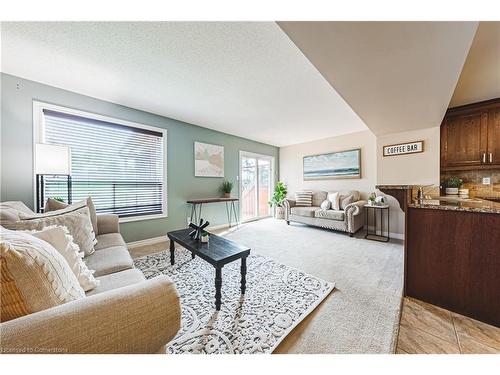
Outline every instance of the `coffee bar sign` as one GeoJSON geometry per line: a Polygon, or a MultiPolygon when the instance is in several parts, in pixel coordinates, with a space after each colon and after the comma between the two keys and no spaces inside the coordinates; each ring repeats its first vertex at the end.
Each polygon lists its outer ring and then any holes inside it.
{"type": "Polygon", "coordinates": [[[410,154],[423,152],[423,141],[417,141],[413,142],[405,143],[383,146],[383,156],[392,156],[410,154]]]}

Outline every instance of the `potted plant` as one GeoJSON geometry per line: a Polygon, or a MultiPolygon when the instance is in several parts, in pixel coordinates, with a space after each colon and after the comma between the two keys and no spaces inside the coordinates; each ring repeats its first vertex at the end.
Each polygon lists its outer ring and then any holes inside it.
{"type": "Polygon", "coordinates": [[[224,198],[229,198],[233,187],[233,183],[227,180],[224,180],[221,185],[220,188],[221,193],[222,193],[224,198]]]}
{"type": "Polygon", "coordinates": [[[457,177],[451,177],[449,178],[444,180],[444,184],[445,190],[446,195],[458,195],[458,191],[463,182],[463,180],[457,177]]]}
{"type": "Polygon", "coordinates": [[[275,207],[275,217],[278,219],[284,219],[284,210],[283,203],[287,195],[287,190],[283,182],[278,181],[276,185],[271,199],[268,203],[270,207],[275,207]]]}
{"type": "Polygon", "coordinates": [[[376,205],[376,195],[375,193],[371,193],[369,197],[368,198],[368,204],[371,205],[376,205]]]}

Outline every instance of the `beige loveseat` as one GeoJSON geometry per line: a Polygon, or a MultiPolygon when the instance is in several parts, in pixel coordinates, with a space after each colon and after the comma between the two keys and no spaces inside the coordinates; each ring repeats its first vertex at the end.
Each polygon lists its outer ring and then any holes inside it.
{"type": "MultiPolygon", "coordinates": [[[[100,285],[86,293],[86,297],[51,308],[0,323],[0,350],[4,353],[153,353],[164,351],[164,347],[175,335],[180,327],[180,301],[174,284],[167,276],[160,276],[146,281],[141,271],[135,269],[126,245],[119,231],[118,216],[109,214],[96,215],[98,229],[96,251],[84,259],[88,267],[96,271],[94,275],[100,281],[100,285]]],[[[6,202],[1,204],[2,226],[9,227],[6,217],[12,219],[12,208],[28,214],[33,212],[21,202],[6,202]]]]}
{"type": "Polygon", "coordinates": [[[294,199],[287,198],[284,202],[285,212],[285,219],[287,223],[294,222],[302,223],[314,226],[336,230],[346,232],[351,236],[364,226],[364,206],[367,202],[360,199],[359,191],[351,190],[349,191],[340,191],[340,196],[345,196],[352,195],[354,202],[347,205],[344,209],[338,210],[328,209],[330,210],[321,210],[320,204],[327,199],[328,192],[322,191],[317,191],[313,192],[312,201],[312,206],[308,207],[297,207],[294,199]]]}

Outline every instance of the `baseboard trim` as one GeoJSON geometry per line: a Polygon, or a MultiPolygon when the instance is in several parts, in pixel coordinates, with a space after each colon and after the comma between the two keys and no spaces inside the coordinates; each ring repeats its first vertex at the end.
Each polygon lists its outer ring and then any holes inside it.
{"type": "MultiPolygon", "coordinates": [[[[165,241],[169,241],[168,237],[166,235],[162,236],[136,241],[128,242],[127,245],[129,249],[150,245],[154,245],[161,242],[165,241]]],[[[230,228],[228,224],[220,224],[222,225],[209,226],[208,229],[211,230],[217,230],[226,228],[230,228]]]]}
{"type": "Polygon", "coordinates": [[[146,239],[137,241],[129,242],[127,243],[127,247],[130,249],[150,245],[154,245],[163,241],[168,241],[168,238],[165,236],[162,236],[158,237],[150,238],[146,239]]]}
{"type": "MultiPolygon", "coordinates": [[[[404,240],[404,234],[400,233],[389,232],[389,237],[395,239],[404,240]]],[[[371,230],[374,230],[374,226],[369,226],[370,231],[371,230]]],[[[365,230],[366,230],[366,225],[362,228],[365,230]]]]}

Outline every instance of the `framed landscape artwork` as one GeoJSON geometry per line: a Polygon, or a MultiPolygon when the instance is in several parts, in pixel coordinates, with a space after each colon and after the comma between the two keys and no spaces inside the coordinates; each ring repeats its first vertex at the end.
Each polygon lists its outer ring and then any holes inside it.
{"type": "Polygon", "coordinates": [[[224,147],[222,146],[203,143],[199,142],[194,142],[195,164],[195,177],[224,177],[224,147]]]}
{"type": "Polygon", "coordinates": [[[350,150],[323,154],[308,156],[303,157],[303,174],[304,180],[329,179],[356,178],[361,178],[361,149],[350,150]]]}

